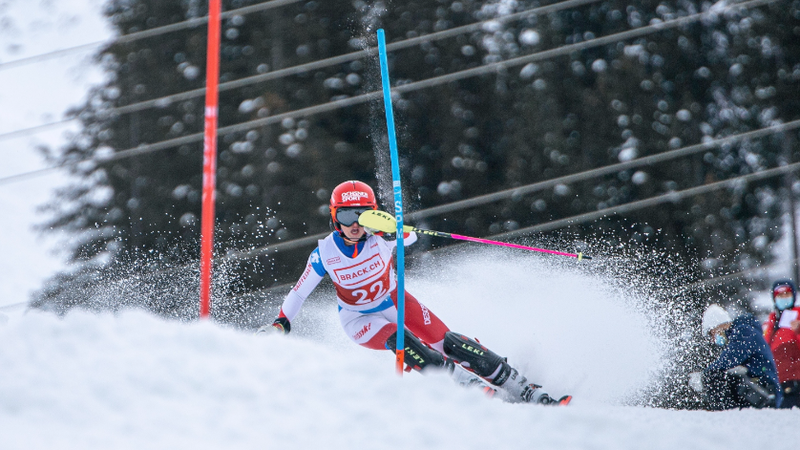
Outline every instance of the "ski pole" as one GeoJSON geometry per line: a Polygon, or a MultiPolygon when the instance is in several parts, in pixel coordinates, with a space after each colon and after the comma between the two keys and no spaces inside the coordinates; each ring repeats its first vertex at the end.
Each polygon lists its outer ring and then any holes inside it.
{"type": "MultiPolygon", "coordinates": [[[[431,236],[461,240],[492,245],[496,245],[525,250],[577,258],[579,260],[592,258],[580,252],[576,254],[515,244],[472,237],[432,230],[421,229],[408,225],[404,225],[403,232],[414,232],[431,236]]],[[[396,223],[394,217],[389,214],[382,211],[372,210],[363,212],[358,219],[359,224],[365,227],[388,233],[396,232],[396,223]]]]}

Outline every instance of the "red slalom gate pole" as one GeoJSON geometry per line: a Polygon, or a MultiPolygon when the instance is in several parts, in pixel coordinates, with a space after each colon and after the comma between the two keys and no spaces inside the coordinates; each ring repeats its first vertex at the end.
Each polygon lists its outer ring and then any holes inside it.
{"type": "Polygon", "coordinates": [[[206,319],[210,316],[211,288],[211,279],[215,217],[215,200],[217,144],[218,91],[219,69],[221,0],[209,0],[207,55],[206,96],[205,104],[202,203],[201,236],[200,275],[200,319],[206,319]]]}

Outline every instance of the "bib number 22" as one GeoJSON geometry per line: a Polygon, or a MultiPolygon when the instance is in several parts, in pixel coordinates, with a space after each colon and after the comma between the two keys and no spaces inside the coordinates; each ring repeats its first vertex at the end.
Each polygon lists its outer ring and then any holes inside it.
{"type": "Polygon", "coordinates": [[[365,304],[380,299],[388,294],[388,290],[384,288],[384,284],[382,280],[378,280],[370,285],[368,289],[357,289],[352,291],[353,296],[355,297],[355,304],[365,304]]]}

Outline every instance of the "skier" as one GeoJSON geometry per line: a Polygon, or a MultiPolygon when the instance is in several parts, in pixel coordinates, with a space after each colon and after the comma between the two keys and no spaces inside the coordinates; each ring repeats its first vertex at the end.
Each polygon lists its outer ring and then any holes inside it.
{"type": "MultiPolygon", "coordinates": [[[[377,202],[372,188],[362,181],[347,181],[338,185],[332,192],[330,200],[330,215],[334,230],[325,238],[319,241],[297,283],[285,298],[278,316],[272,324],[261,327],[258,332],[276,331],[290,333],[292,321],[299,312],[304,301],[327,274],[331,277],[336,290],[340,322],[344,330],[355,343],[371,349],[396,351],[397,330],[396,317],[397,288],[392,256],[397,241],[387,240],[383,233],[363,228],[358,222],[359,215],[367,210],[377,210],[377,202]]],[[[409,368],[422,372],[439,369],[447,371],[460,385],[478,385],[490,396],[499,390],[506,401],[546,404],[568,404],[572,396],[553,399],[536,384],[530,383],[501,357],[475,340],[451,331],[437,316],[411,294],[405,292],[405,306],[404,359],[409,368]]],[[[403,240],[405,246],[416,242],[416,233],[406,233],[403,240]]]]}
{"type": "Polygon", "coordinates": [[[800,407],[800,307],[796,303],[796,288],[793,282],[789,280],[779,280],[774,283],[772,290],[772,296],[775,309],[763,325],[764,337],[769,344],[773,354],[777,368],[783,396],[782,408],[800,407]]]}
{"type": "Polygon", "coordinates": [[[723,349],[719,357],[700,373],[692,373],[689,379],[690,387],[703,394],[711,410],[718,410],[751,407],[780,407],[782,399],[777,376],[777,370],[770,350],[758,328],[758,324],[750,314],[742,315],[733,320],[722,307],[711,304],[704,313],[702,320],[702,332],[723,349]]]}

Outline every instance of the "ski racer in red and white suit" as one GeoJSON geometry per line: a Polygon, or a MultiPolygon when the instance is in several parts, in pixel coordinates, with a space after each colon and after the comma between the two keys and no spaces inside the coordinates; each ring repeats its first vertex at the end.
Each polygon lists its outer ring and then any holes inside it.
{"type": "MultiPolygon", "coordinates": [[[[347,335],[357,344],[373,349],[386,349],[386,340],[397,331],[396,319],[397,315],[396,304],[397,299],[396,280],[392,259],[392,251],[396,245],[396,241],[388,241],[374,234],[353,245],[347,245],[339,231],[335,231],[319,242],[318,247],[311,253],[304,271],[300,279],[284,300],[279,317],[284,317],[290,322],[295,318],[305,300],[322,280],[326,274],[330,276],[336,289],[340,321],[347,335]]],[[[405,319],[408,330],[440,353],[444,353],[443,344],[445,333],[450,330],[439,318],[410,294],[405,292],[405,319]]],[[[412,232],[404,237],[405,245],[414,244],[417,236],[412,232]]]]}
{"type": "MultiPolygon", "coordinates": [[[[270,325],[259,328],[259,333],[274,330],[289,333],[292,322],[301,309],[302,304],[326,274],[330,276],[336,289],[339,316],[343,329],[354,342],[371,349],[396,351],[397,324],[396,319],[397,286],[393,263],[393,252],[397,242],[369,232],[357,222],[359,215],[368,210],[377,210],[377,205],[373,190],[361,181],[348,181],[336,186],[331,195],[330,206],[331,218],[335,231],[318,242],[318,246],[311,254],[299,280],[284,300],[278,318],[270,325]]],[[[459,384],[480,386],[488,393],[495,393],[501,387],[504,399],[514,402],[532,402],[546,404],[567,404],[572,396],[565,396],[558,400],[551,399],[538,385],[530,383],[501,357],[476,341],[460,334],[452,332],[437,316],[410,294],[405,292],[405,360],[411,369],[426,371],[429,367],[447,370],[459,384]]],[[[416,235],[411,233],[403,237],[404,246],[416,242],[416,235]]]]}
{"type": "Polygon", "coordinates": [[[766,342],[770,345],[777,368],[778,376],[783,394],[782,408],[800,407],[800,305],[796,305],[796,287],[790,280],[779,280],[773,284],[772,296],[775,309],[769,316],[762,326],[766,342]]]}

